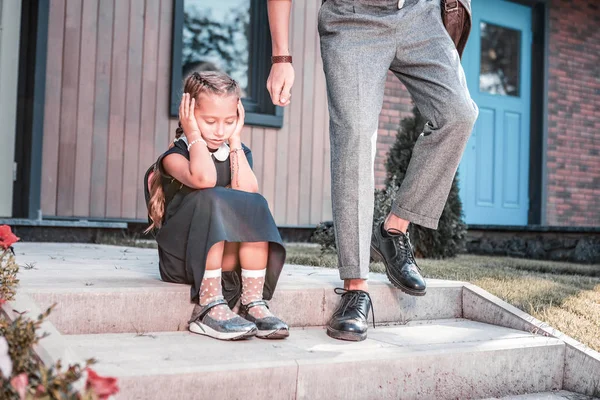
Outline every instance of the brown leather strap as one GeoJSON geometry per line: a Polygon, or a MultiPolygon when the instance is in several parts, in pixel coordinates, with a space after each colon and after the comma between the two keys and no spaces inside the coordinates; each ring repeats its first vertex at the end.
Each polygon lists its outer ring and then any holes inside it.
{"type": "Polygon", "coordinates": [[[458,50],[461,54],[465,43],[461,43],[463,38],[465,21],[465,10],[461,3],[457,0],[441,0],[442,4],[442,19],[445,27],[458,50]]]}
{"type": "Polygon", "coordinates": [[[292,63],[292,56],[288,55],[284,55],[282,56],[272,56],[271,59],[272,63],[292,63]]]}
{"type": "Polygon", "coordinates": [[[457,11],[459,7],[459,3],[458,0],[443,0],[444,10],[447,13],[457,11]]]}

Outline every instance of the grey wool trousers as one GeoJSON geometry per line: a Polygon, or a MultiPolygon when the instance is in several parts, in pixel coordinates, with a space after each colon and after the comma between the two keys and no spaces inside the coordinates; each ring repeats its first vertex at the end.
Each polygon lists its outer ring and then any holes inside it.
{"type": "Polygon", "coordinates": [[[341,279],[368,278],[374,199],[374,164],[379,114],[382,108],[387,71],[391,70],[407,88],[421,113],[429,121],[416,143],[406,175],[392,209],[392,213],[415,224],[436,229],[460,160],[478,114],[478,110],[469,93],[458,53],[442,22],[440,0],[326,0],[319,11],[318,26],[327,89],[330,118],[332,204],[341,279]]]}

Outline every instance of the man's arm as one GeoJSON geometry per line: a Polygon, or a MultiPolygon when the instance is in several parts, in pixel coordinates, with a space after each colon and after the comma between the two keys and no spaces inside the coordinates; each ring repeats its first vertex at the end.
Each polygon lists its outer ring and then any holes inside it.
{"type": "MultiPolygon", "coordinates": [[[[268,13],[270,29],[272,40],[272,48],[273,56],[279,56],[290,55],[289,46],[289,23],[292,4],[292,0],[268,0],[268,13]]],[[[269,77],[267,81],[267,88],[275,105],[284,106],[290,104],[290,91],[294,81],[294,70],[291,63],[274,63],[272,65],[269,77]]]]}

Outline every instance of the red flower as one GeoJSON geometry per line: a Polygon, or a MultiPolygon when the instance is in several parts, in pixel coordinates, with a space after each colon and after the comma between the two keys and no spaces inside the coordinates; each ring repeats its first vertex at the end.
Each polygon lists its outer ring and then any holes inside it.
{"type": "Polygon", "coordinates": [[[117,383],[117,379],[113,377],[102,377],[98,375],[95,371],[88,367],[86,369],[88,373],[86,384],[86,390],[92,389],[94,393],[98,396],[100,400],[106,400],[110,396],[118,393],[119,389],[117,383]]]}
{"type": "Polygon", "coordinates": [[[41,384],[39,384],[36,390],[35,398],[40,397],[45,394],[46,394],[46,388],[41,384]]]}
{"type": "Polygon", "coordinates": [[[12,378],[10,382],[13,387],[17,392],[21,400],[24,400],[25,398],[26,393],[28,384],[28,378],[26,373],[22,373],[12,378]]]}
{"type": "Polygon", "coordinates": [[[0,298],[0,306],[1,306],[6,303],[6,300],[2,298],[0,298]]]}
{"type": "Polygon", "coordinates": [[[1,227],[0,225],[0,247],[4,249],[5,250],[9,249],[13,244],[19,240],[20,240],[17,236],[12,233],[10,226],[6,225],[2,225],[1,227]]]}

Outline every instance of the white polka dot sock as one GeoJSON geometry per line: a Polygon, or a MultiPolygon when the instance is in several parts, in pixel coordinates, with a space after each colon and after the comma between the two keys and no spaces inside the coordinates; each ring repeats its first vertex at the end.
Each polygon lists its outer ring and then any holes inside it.
{"type": "MultiPolygon", "coordinates": [[[[200,293],[199,304],[202,306],[208,305],[212,302],[223,298],[221,280],[221,269],[214,270],[207,270],[204,275],[200,289],[200,293]]],[[[236,316],[229,308],[227,304],[222,304],[211,308],[208,314],[211,318],[222,321],[224,320],[228,320],[236,316]]]]}
{"type": "MultiPolygon", "coordinates": [[[[242,269],[242,288],[241,303],[245,305],[255,301],[263,299],[263,288],[265,280],[266,269],[258,270],[250,270],[242,269]]],[[[249,314],[258,319],[273,316],[267,308],[263,306],[256,306],[249,309],[249,314]]]]}

